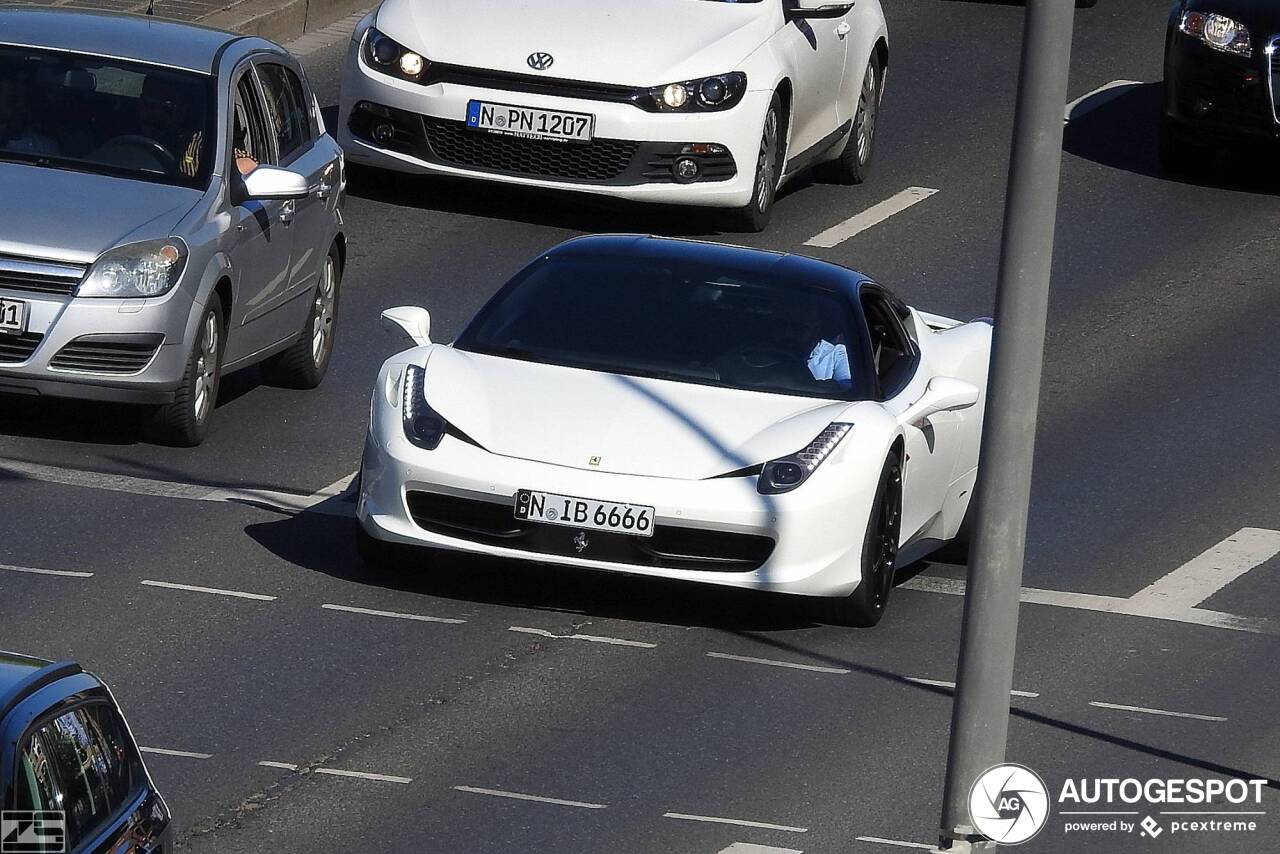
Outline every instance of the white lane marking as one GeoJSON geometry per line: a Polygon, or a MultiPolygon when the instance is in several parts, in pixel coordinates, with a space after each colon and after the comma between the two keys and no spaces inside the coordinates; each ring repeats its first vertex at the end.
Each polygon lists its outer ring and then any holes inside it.
{"type": "Polygon", "coordinates": [[[90,572],[68,571],[51,570],[7,565],[0,565],[0,570],[19,573],[53,576],[60,577],[83,578],[88,578],[93,577],[94,573],[90,572]]]}
{"type": "Polygon", "coordinates": [[[150,580],[144,580],[140,583],[145,586],[189,592],[193,592],[262,601],[276,601],[277,597],[273,596],[229,590],[150,580]]]}
{"type": "Polygon", "coordinates": [[[669,812],[664,813],[663,817],[672,819],[722,824],[799,833],[807,832],[807,828],[768,823],[727,818],[669,812]]]}
{"type": "MultiPolygon", "coordinates": [[[[903,676],[904,679],[909,682],[929,686],[945,688],[953,690],[957,687],[956,683],[947,681],[927,679],[915,677],[903,676]]],[[[1012,696],[1027,698],[1037,698],[1041,696],[1039,693],[1019,690],[1010,690],[1012,696]]]]}
{"type": "Polygon", "coordinates": [[[269,761],[261,761],[257,764],[263,767],[293,771],[299,770],[299,766],[295,764],[269,761]]]}
{"type": "Polygon", "coordinates": [[[647,649],[655,649],[657,644],[614,638],[581,634],[563,635],[558,635],[543,629],[514,626],[510,626],[509,631],[533,635],[553,639],[575,640],[623,646],[647,649]]]}
{"type": "Polygon", "coordinates": [[[380,617],[426,622],[450,624],[465,624],[466,620],[396,612],[384,611],[332,604],[322,604],[322,609],[341,612],[380,617]]]}
{"type": "Polygon", "coordinates": [[[890,198],[875,205],[824,231],[807,241],[805,245],[823,248],[833,248],[895,215],[900,213],[939,192],[935,189],[920,187],[911,187],[902,191],[890,198]]]}
{"type": "Polygon", "coordinates": [[[318,774],[360,779],[379,782],[387,782],[401,784],[408,784],[412,782],[411,778],[365,772],[360,772],[327,768],[316,768],[313,773],[318,774]]]}
{"type": "Polygon", "coordinates": [[[455,790],[464,792],[505,798],[589,809],[604,809],[608,805],[545,797],[470,786],[453,786],[455,790]]]}
{"type": "Polygon", "coordinates": [[[921,843],[912,842],[869,836],[860,836],[856,837],[857,841],[900,847],[931,851],[935,850],[935,846],[921,843]]]}
{"type": "Polygon", "coordinates": [[[1210,722],[1223,722],[1228,721],[1225,717],[1164,710],[1095,701],[1090,701],[1089,705],[1098,708],[1181,718],[1191,719],[1210,722]]]}
{"type": "Polygon", "coordinates": [[[1246,815],[1267,815],[1267,811],[1161,811],[1160,815],[1235,815],[1239,816],[1246,815]]]}
{"type": "Polygon", "coordinates": [[[1141,81],[1115,80],[1093,90],[1067,104],[1064,113],[1064,123],[1068,123],[1072,120],[1080,117],[1110,101],[1120,96],[1133,87],[1144,85],[1141,81]]]}
{"type": "Polygon", "coordinates": [[[352,35],[355,27],[369,10],[364,10],[351,15],[323,28],[307,33],[285,45],[286,49],[297,57],[305,57],[352,35]]]}
{"type": "Polygon", "coordinates": [[[847,669],[804,664],[749,657],[713,652],[706,652],[707,657],[719,659],[794,669],[842,675],[852,672],[847,669]]]}
{"type": "Polygon", "coordinates": [[[350,515],[352,511],[341,502],[325,503],[333,495],[325,494],[327,489],[313,494],[302,494],[269,490],[223,487],[158,480],[127,475],[107,474],[5,459],[0,459],[0,471],[24,479],[57,484],[154,497],[211,502],[248,504],[283,513],[315,512],[330,515],[350,515]]]}
{"type": "Polygon", "coordinates": [[[139,746],[139,751],[143,753],[175,757],[205,760],[212,758],[212,754],[200,753],[158,748],[139,746]]]}
{"type": "Polygon", "coordinates": [[[1244,528],[1132,596],[1130,601],[1153,613],[1177,613],[1194,608],[1254,568],[1268,561],[1280,552],[1280,531],[1255,528],[1244,528]]]}
{"type": "Polygon", "coordinates": [[[760,845],[751,843],[737,842],[720,851],[719,854],[803,854],[802,850],[760,845]]]}
{"type": "MultiPolygon", "coordinates": [[[[1188,609],[1179,613],[1154,613],[1140,602],[1135,604],[1131,599],[1033,588],[1022,588],[1020,600],[1026,603],[1164,620],[1228,630],[1271,635],[1280,634],[1280,624],[1266,618],[1248,617],[1197,608],[1188,609]]],[[[901,584],[901,588],[925,592],[963,596],[966,588],[965,581],[948,578],[919,576],[901,584]]]]}

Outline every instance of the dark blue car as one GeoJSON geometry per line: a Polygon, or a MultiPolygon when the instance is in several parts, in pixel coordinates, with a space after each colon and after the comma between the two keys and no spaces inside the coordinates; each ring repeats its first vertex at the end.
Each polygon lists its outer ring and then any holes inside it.
{"type": "Polygon", "coordinates": [[[60,851],[81,854],[166,854],[172,850],[171,817],[167,806],[151,780],[124,717],[106,685],[73,662],[56,663],[0,651],[0,850],[29,854],[53,854],[60,851]]]}

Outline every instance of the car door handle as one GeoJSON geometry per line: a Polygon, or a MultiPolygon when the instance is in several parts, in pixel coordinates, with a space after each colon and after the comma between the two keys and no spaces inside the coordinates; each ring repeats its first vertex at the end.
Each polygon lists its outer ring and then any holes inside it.
{"type": "Polygon", "coordinates": [[[851,25],[847,22],[842,22],[835,28],[835,34],[841,39],[845,39],[851,31],[851,25]]]}
{"type": "Polygon", "coordinates": [[[327,199],[332,190],[332,186],[327,180],[322,180],[315,189],[314,192],[317,198],[322,201],[327,199]]]}
{"type": "Polygon", "coordinates": [[[282,205],[279,217],[282,224],[288,227],[293,220],[295,212],[295,204],[291,199],[282,205]]]}

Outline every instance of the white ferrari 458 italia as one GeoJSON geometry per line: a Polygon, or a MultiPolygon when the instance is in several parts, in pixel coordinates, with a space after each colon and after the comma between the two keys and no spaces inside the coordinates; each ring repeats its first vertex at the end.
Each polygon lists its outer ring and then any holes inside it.
{"type": "Polygon", "coordinates": [[[427,569],[429,550],[445,550],[819,597],[831,622],[869,626],[881,619],[897,567],[961,538],[975,480],[992,330],[988,321],[963,323],[911,309],[883,287],[850,269],[793,255],[652,237],[606,236],[574,239],[540,256],[497,292],[452,345],[432,343],[427,310],[397,307],[384,313],[385,322],[408,333],[417,345],[387,360],[377,379],[358,492],[358,546],[368,564],[427,569]]]}
{"type": "Polygon", "coordinates": [[[861,184],[871,164],[876,123],[888,62],[887,28],[879,0],[557,0],[386,0],[356,27],[343,75],[338,136],[350,162],[405,172],[445,174],[603,194],[635,200],[733,209],[734,227],[757,231],[766,227],[778,188],[786,179],[811,166],[821,166],[831,181],[861,184]]]}

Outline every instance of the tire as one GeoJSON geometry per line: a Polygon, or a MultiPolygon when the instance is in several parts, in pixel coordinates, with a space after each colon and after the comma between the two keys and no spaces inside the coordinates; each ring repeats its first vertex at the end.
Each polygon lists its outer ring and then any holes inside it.
{"type": "Polygon", "coordinates": [[[828,623],[858,627],[873,627],[881,620],[893,587],[901,527],[901,466],[896,455],[889,455],[883,468],[868,521],[861,557],[861,583],[848,597],[824,600],[821,614],[828,623]]]}
{"type": "Polygon", "coordinates": [[[173,402],[160,406],[152,415],[151,436],[157,443],[178,447],[196,447],[206,438],[209,422],[216,405],[221,378],[221,362],[224,349],[225,327],[221,302],[215,295],[202,315],[182,380],[173,402]]]}
{"type": "Polygon", "coordinates": [[[1177,128],[1168,117],[1162,117],[1160,130],[1159,153],[1161,168],[1168,173],[1178,175],[1193,175],[1205,170],[1211,150],[1204,146],[1191,142],[1183,131],[1177,128]]]}
{"type": "Polygon", "coordinates": [[[819,170],[819,177],[832,183],[847,185],[863,184],[869,176],[874,154],[874,145],[880,105],[883,95],[883,73],[877,57],[873,55],[867,66],[849,140],[838,159],[822,165],[819,170]]]}
{"type": "Polygon", "coordinates": [[[296,389],[313,389],[320,385],[327,371],[333,352],[337,329],[337,317],[342,272],[339,254],[336,245],[330,249],[317,284],[307,320],[296,342],[288,349],[268,359],[263,366],[268,382],[277,386],[296,389]]]}
{"type": "Polygon", "coordinates": [[[728,219],[729,228],[734,231],[753,233],[763,232],[768,226],[785,164],[784,159],[786,147],[786,120],[780,96],[775,93],[766,112],[759,152],[755,172],[753,195],[749,204],[732,212],[728,219]]]}

